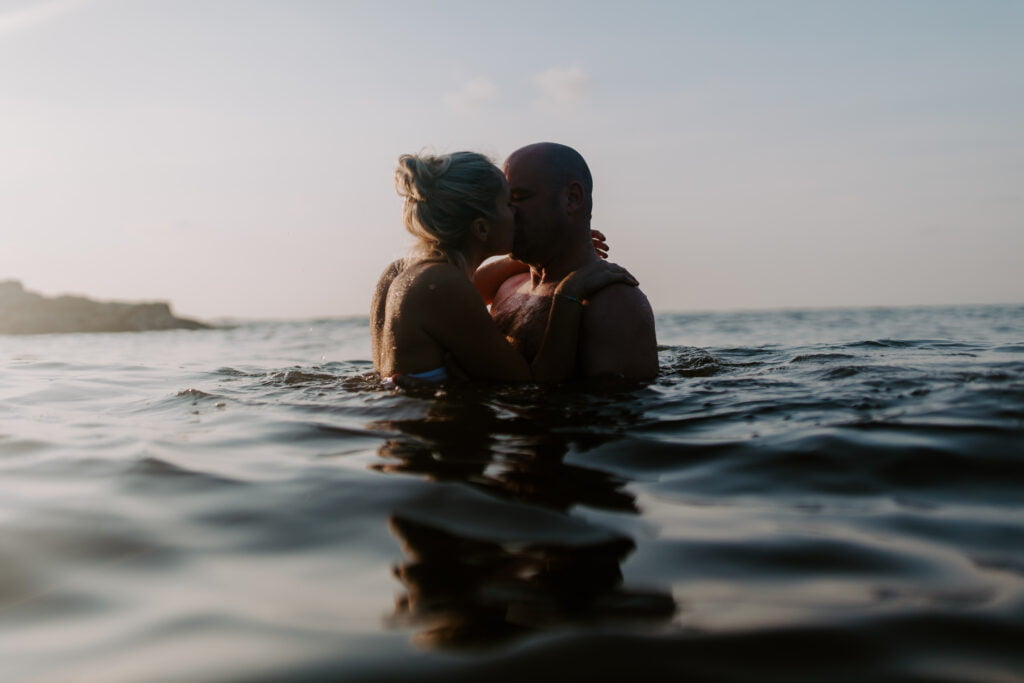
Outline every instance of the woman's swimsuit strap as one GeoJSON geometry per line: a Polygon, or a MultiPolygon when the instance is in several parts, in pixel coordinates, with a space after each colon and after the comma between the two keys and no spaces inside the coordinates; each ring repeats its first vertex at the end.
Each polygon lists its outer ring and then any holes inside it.
{"type": "Polygon", "coordinates": [[[445,366],[440,367],[429,371],[418,373],[407,373],[406,376],[417,379],[433,382],[443,382],[449,379],[449,377],[445,366]]]}

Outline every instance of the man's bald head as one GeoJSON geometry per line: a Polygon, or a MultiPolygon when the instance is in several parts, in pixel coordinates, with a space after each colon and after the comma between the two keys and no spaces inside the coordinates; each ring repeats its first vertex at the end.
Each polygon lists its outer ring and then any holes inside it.
{"type": "Polygon", "coordinates": [[[559,190],[577,181],[583,189],[586,215],[589,219],[592,209],[593,180],[588,166],[583,158],[575,149],[562,144],[550,142],[541,142],[525,146],[512,153],[505,162],[506,170],[512,163],[527,163],[539,177],[554,190],[559,190]]]}

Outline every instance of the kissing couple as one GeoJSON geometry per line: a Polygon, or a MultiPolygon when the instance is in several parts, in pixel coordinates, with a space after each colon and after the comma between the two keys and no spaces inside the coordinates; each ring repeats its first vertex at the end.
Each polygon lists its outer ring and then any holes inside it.
{"type": "Polygon", "coordinates": [[[371,309],[372,350],[375,367],[380,376],[399,385],[446,382],[461,379],[535,383],[598,377],[652,379],[659,373],[654,321],[650,304],[630,272],[606,260],[607,246],[603,234],[591,229],[593,182],[587,163],[577,151],[565,145],[545,142],[523,147],[509,156],[501,170],[485,156],[471,151],[440,155],[402,155],[395,173],[396,188],[404,200],[404,225],[416,240],[410,255],[389,265],[378,281],[371,309]]]}

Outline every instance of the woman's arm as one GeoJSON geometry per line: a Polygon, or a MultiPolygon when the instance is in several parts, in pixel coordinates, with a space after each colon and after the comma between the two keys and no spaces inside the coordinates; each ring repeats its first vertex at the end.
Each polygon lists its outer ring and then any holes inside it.
{"type": "Polygon", "coordinates": [[[506,255],[500,259],[484,264],[476,270],[473,276],[473,283],[485,305],[490,305],[502,283],[512,276],[529,271],[529,266],[506,255]]]}
{"type": "MultiPolygon", "coordinates": [[[[530,270],[528,265],[509,256],[505,256],[501,258],[484,264],[477,269],[473,276],[473,283],[486,305],[490,305],[501,285],[510,277],[530,270]]],[[[597,229],[591,229],[592,244],[597,254],[603,259],[607,259],[609,249],[605,235],[597,229]]]]}

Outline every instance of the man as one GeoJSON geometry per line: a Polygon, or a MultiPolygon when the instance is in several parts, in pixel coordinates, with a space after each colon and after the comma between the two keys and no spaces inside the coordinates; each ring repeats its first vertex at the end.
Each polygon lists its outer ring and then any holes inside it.
{"type": "MultiPolygon", "coordinates": [[[[565,275],[599,258],[591,239],[592,179],[586,163],[580,154],[570,147],[554,143],[537,143],[517,150],[505,162],[504,171],[510,186],[511,201],[515,209],[515,234],[512,256],[530,266],[529,272],[513,275],[499,285],[492,301],[491,314],[502,331],[529,361],[535,356],[543,338],[549,310],[556,286],[565,275]]],[[[638,379],[651,379],[659,373],[653,314],[648,300],[639,288],[623,284],[607,286],[580,305],[584,306],[575,377],[615,376],[638,379]]]]}

